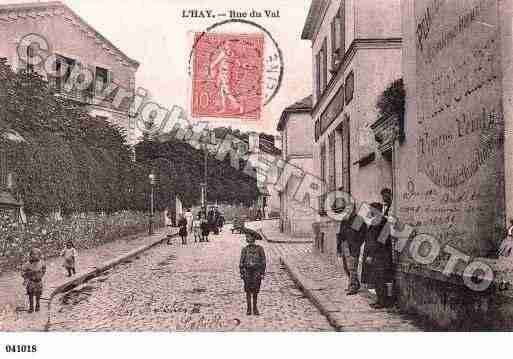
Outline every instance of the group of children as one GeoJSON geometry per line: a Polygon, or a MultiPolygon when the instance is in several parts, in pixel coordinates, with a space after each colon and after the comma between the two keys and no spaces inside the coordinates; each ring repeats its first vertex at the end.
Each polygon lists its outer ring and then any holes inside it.
{"type": "MultiPolygon", "coordinates": [[[[209,224],[205,215],[200,211],[195,218],[193,216],[191,212],[187,210],[186,214],[181,216],[178,222],[179,230],[179,234],[182,241],[182,245],[186,245],[188,236],[191,232],[193,234],[195,242],[209,242],[208,236],[210,232],[209,228],[209,224]]],[[[167,244],[170,244],[169,240],[167,244]]]]}
{"type": "MultiPolygon", "coordinates": [[[[43,287],[43,278],[46,273],[46,265],[42,258],[41,250],[34,248],[29,253],[28,260],[22,266],[22,276],[24,280],[23,284],[26,289],[26,293],[29,300],[29,307],[28,312],[31,313],[35,311],[38,312],[40,309],[40,303],[43,287]]],[[[64,259],[63,266],[66,270],[69,277],[76,274],[76,264],[77,252],[72,242],[68,241],[62,253],[64,259]]]]}

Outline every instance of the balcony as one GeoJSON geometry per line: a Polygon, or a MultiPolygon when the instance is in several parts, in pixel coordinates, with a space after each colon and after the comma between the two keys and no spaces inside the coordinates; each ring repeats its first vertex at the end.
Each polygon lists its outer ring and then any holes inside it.
{"type": "Polygon", "coordinates": [[[394,114],[392,115],[384,116],[380,117],[379,119],[370,126],[374,133],[374,137],[378,145],[378,150],[382,153],[385,158],[391,158],[394,142],[397,138],[399,141],[403,141],[404,137],[403,124],[402,126],[403,120],[399,115],[394,114]]]}

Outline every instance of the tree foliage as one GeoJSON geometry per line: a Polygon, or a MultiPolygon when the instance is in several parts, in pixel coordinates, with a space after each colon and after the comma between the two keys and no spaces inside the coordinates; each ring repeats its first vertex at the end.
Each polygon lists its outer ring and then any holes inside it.
{"type": "MultiPolygon", "coordinates": [[[[37,74],[24,71],[15,73],[4,61],[0,60],[0,120],[13,130],[17,131],[27,142],[9,145],[9,159],[16,176],[15,195],[24,202],[25,209],[29,214],[44,215],[59,210],[64,214],[87,212],[113,212],[127,209],[148,210],[151,189],[148,174],[152,171],[156,174],[155,201],[157,211],[173,204],[174,197],[177,193],[186,205],[198,204],[200,197],[200,183],[203,179],[203,153],[176,139],[163,143],[153,143],[147,135],[135,148],[137,161],[132,161],[133,151],[127,144],[124,129],[100,119],[91,117],[83,104],[56,95],[43,78],[37,74]]],[[[232,168],[228,159],[221,162],[210,157],[208,168],[208,200],[213,201],[251,203],[257,196],[256,181],[239,170],[232,168]]],[[[217,135],[232,129],[219,128],[217,135]]],[[[245,137],[239,130],[236,135],[245,137]]]]}
{"type": "Polygon", "coordinates": [[[377,103],[377,107],[379,111],[381,116],[398,115],[401,119],[404,115],[405,105],[405,95],[406,95],[403,81],[402,77],[392,82],[384,91],[379,97],[377,103]]]}
{"type": "Polygon", "coordinates": [[[44,215],[59,209],[64,213],[98,211],[110,212],[126,208],[126,203],[132,203],[123,199],[129,186],[123,175],[131,171],[131,149],[126,143],[126,135],[122,129],[105,121],[91,117],[84,105],[54,94],[52,90],[40,75],[23,71],[16,73],[4,62],[0,62],[0,119],[10,128],[18,132],[26,141],[19,144],[10,144],[10,161],[16,176],[15,194],[23,200],[27,211],[31,213],[44,215]]]}

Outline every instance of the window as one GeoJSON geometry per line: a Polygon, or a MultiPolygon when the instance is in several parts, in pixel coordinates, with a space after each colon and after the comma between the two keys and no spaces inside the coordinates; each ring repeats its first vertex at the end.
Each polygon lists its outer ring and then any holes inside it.
{"type": "Polygon", "coordinates": [[[324,215],[326,215],[325,208],[324,210],[324,205],[326,194],[325,195],[326,190],[325,185],[327,183],[326,178],[326,149],[324,144],[323,144],[320,149],[320,166],[321,166],[320,170],[321,180],[323,183],[322,193],[323,193],[319,198],[319,214],[324,215]]]}
{"type": "MultiPolygon", "coordinates": [[[[30,44],[27,48],[26,54],[27,56],[27,60],[29,60],[33,58],[36,54],[36,49],[32,45],[34,44],[30,44]]],[[[28,62],[27,61],[26,68],[27,72],[33,72],[34,70],[34,65],[28,62]]]]}
{"type": "Polygon", "coordinates": [[[327,63],[327,41],[325,38],[321,49],[321,71],[320,78],[321,92],[323,93],[327,86],[327,70],[328,72],[327,63]]]}
{"type": "Polygon", "coordinates": [[[331,72],[335,74],[340,66],[342,60],[345,52],[345,31],[344,24],[344,4],[342,4],[339,10],[333,20],[331,24],[331,72]]]}
{"type": "Polygon", "coordinates": [[[315,58],[315,73],[316,71],[315,77],[317,101],[318,102],[323,93],[327,86],[327,70],[328,72],[327,63],[327,41],[325,38],[320,49],[315,58]]]}
{"type": "Polygon", "coordinates": [[[62,92],[64,84],[69,80],[71,74],[76,62],[73,59],[65,57],[66,56],[57,55],[57,59],[55,63],[55,70],[57,75],[52,82],[53,82],[54,86],[57,91],[62,92]]]}
{"type": "Polygon", "coordinates": [[[321,94],[320,76],[321,72],[320,61],[320,52],[315,55],[315,82],[316,98],[317,102],[319,101],[321,94]]]}
{"type": "Polygon", "coordinates": [[[328,184],[330,192],[331,191],[335,191],[336,189],[336,157],[335,148],[335,133],[331,133],[328,137],[329,163],[329,180],[328,184]]]}
{"type": "Polygon", "coordinates": [[[350,103],[353,98],[354,92],[354,72],[352,71],[347,75],[345,83],[345,99],[346,105],[350,103]]]}
{"type": "Polygon", "coordinates": [[[97,91],[103,92],[105,88],[109,82],[109,72],[107,69],[100,67],[97,66],[95,70],[95,91],[99,90],[97,91]]]}
{"type": "Polygon", "coordinates": [[[347,193],[351,193],[350,178],[350,169],[351,165],[350,148],[350,123],[349,119],[346,115],[341,124],[337,129],[340,137],[342,146],[341,151],[342,156],[341,163],[341,174],[342,172],[341,184],[342,190],[347,193]]]}

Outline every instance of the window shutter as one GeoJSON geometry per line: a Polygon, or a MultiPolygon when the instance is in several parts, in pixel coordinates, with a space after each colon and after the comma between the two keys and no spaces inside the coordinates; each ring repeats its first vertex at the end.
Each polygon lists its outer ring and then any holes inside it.
{"type": "Polygon", "coordinates": [[[318,102],[320,98],[321,94],[321,77],[320,79],[321,74],[320,63],[320,50],[315,56],[315,80],[316,98],[316,102],[318,102]]]}
{"type": "Polygon", "coordinates": [[[349,118],[346,117],[343,121],[341,130],[342,138],[342,184],[343,188],[346,193],[350,193],[351,189],[350,186],[350,169],[351,165],[350,160],[350,131],[349,118]]]}
{"type": "Polygon", "coordinates": [[[340,49],[339,54],[341,61],[345,53],[345,1],[343,0],[340,6],[337,16],[338,20],[337,27],[338,33],[337,37],[340,49]]]}
{"type": "Polygon", "coordinates": [[[335,133],[331,133],[328,138],[329,154],[329,187],[330,191],[334,191],[336,188],[336,168],[335,147],[335,133]]]}

